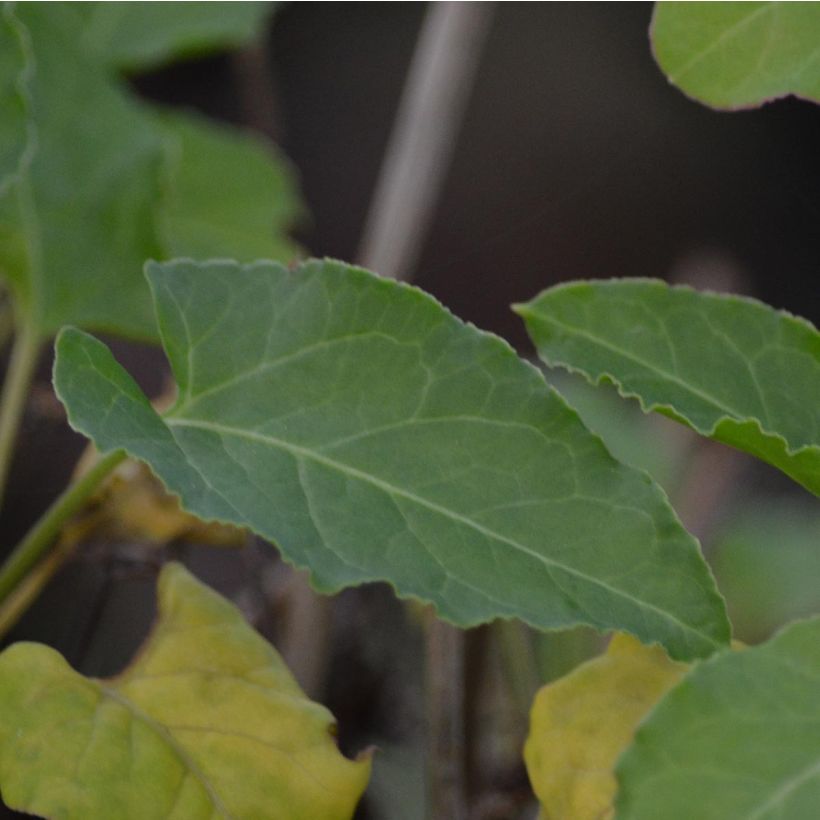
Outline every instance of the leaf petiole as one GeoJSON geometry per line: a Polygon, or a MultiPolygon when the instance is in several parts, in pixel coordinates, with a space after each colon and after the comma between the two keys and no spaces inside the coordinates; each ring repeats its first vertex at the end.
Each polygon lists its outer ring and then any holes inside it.
{"type": "Polygon", "coordinates": [[[71,484],[54,502],[9,556],[0,569],[0,604],[4,601],[16,588],[40,559],[51,547],[65,522],[79,510],[88,498],[99,485],[126,457],[126,451],[119,449],[100,457],[91,469],[71,484]]]}

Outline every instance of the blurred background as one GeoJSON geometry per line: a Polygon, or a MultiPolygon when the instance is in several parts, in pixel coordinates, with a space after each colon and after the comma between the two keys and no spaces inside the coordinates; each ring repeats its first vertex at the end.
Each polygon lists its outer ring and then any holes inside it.
{"type": "MultiPolygon", "coordinates": [[[[520,321],[507,307],[563,280],[623,276],[657,277],[751,296],[820,322],[820,107],[788,99],[751,111],[719,114],[689,100],[668,84],[652,59],[647,34],[652,8],[650,3],[496,3],[435,207],[409,276],[462,318],[507,338],[525,357],[532,354],[520,321]]],[[[291,3],[278,7],[267,35],[244,52],[188,61],[133,80],[135,89],[147,98],[261,130],[278,142],[298,173],[307,210],[296,237],[309,254],[355,261],[408,69],[427,7],[420,3],[291,3]]],[[[181,543],[169,549],[240,603],[261,630],[282,647],[310,694],[326,703],[339,719],[341,747],[350,755],[371,744],[378,746],[373,784],[360,811],[361,818],[423,818],[423,613],[396,601],[388,589],[376,584],[339,595],[329,624],[326,601],[317,603],[265,545],[254,543],[240,553],[181,543]]],[[[647,470],[664,486],[685,524],[700,538],[728,602],[739,639],[761,641],[787,619],[820,610],[820,534],[820,515],[812,497],[773,469],[691,435],[689,431],[566,375],[549,376],[620,459],[647,470]]],[[[535,688],[601,648],[601,638],[585,631],[545,636],[508,625],[471,631],[467,638],[467,770],[473,818],[533,817],[535,811],[520,756],[529,701],[535,688]]],[[[152,620],[154,561],[131,542],[89,549],[62,571],[10,636],[48,642],[88,675],[112,674],[127,661],[152,620]]],[[[69,432],[49,385],[49,362],[44,360],[26,418],[1,526],[13,544],[65,483],[84,443],[69,432]]],[[[155,395],[164,383],[164,359],[157,351],[117,341],[112,344],[120,360],[155,395]]]]}

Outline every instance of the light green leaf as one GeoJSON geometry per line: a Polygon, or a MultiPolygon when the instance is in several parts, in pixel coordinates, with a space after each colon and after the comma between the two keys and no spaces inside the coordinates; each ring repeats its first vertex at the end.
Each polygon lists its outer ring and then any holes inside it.
{"type": "Polygon", "coordinates": [[[820,791],[820,618],[789,626],[768,643],[752,649],[722,653],[697,666],[681,683],[669,692],[637,732],[634,743],[622,757],[617,768],[620,789],[616,804],[618,820],[772,820],[809,820],[817,816],[820,791]]]}
{"type": "Polygon", "coordinates": [[[661,2],[656,5],[651,30],[652,43],[657,61],[672,83],[693,98],[717,108],[734,109],[754,106],[790,94],[820,103],[820,4],[813,2],[798,3],[794,2],[661,2]]]}
{"type": "Polygon", "coordinates": [[[542,688],[536,695],[530,718],[530,732],[523,750],[529,776],[542,808],[542,818],[570,818],[574,820],[601,820],[611,818],[617,785],[613,769],[617,759],[631,741],[636,727],[668,689],[678,681],[687,669],[686,665],[671,661],[659,647],[647,647],[628,635],[617,634],[613,638],[606,653],[583,664],[568,675],[542,688]]]}
{"type": "Polygon", "coordinates": [[[15,16],[13,6],[5,2],[0,9],[0,113],[0,197],[19,176],[29,161],[34,139],[32,130],[29,99],[32,63],[29,44],[24,30],[15,16]]]}
{"type": "Polygon", "coordinates": [[[78,13],[84,14],[83,44],[94,51],[110,66],[129,71],[148,70],[177,59],[187,58],[218,50],[238,47],[258,33],[274,8],[275,3],[255,2],[213,2],[203,3],[181,2],[95,2],[78,4],[78,13]]]}
{"type": "Polygon", "coordinates": [[[4,801],[13,809],[66,820],[101,820],[113,817],[129,820],[286,817],[290,820],[344,820],[351,817],[369,776],[370,757],[353,762],[341,756],[332,738],[333,717],[325,708],[306,699],[276,651],[251,629],[234,606],[197,581],[179,564],[165,566],[159,578],[159,618],[151,635],[131,666],[113,680],[88,679],[75,672],[56,651],[39,644],[17,643],[0,654],[0,784],[4,801]]]}
{"type": "Polygon", "coordinates": [[[163,211],[165,242],[170,256],[189,256],[193,258],[235,258],[241,261],[251,261],[262,258],[290,261],[301,254],[299,248],[288,239],[287,233],[303,212],[297,189],[294,171],[273,145],[248,133],[218,125],[201,117],[168,113],[162,118],[167,140],[169,163],[167,189],[163,211]]]}
{"type": "MultiPolygon", "coordinates": [[[[149,339],[156,333],[150,301],[140,270],[146,257],[162,255],[154,223],[154,205],[158,197],[162,139],[141,111],[78,49],[76,17],[66,5],[29,3],[17,7],[17,13],[30,34],[35,60],[31,89],[32,114],[38,147],[26,173],[0,199],[0,268],[8,278],[30,323],[45,337],[67,322],[149,339]]],[[[10,113],[9,101],[4,98],[0,122],[10,113]]]]}
{"type": "Polygon", "coordinates": [[[683,530],[661,492],[647,476],[618,464],[535,370],[497,338],[463,324],[421,291],[336,262],[313,262],[293,271],[268,262],[245,267],[229,262],[180,262],[148,266],[162,338],[179,388],[179,403],[162,419],[103,344],[76,330],[63,331],[56,347],[55,386],[74,427],[92,438],[102,452],[121,447],[147,462],[192,513],[245,525],[277,543],[290,561],[311,569],[316,585],[329,591],[368,580],[387,579],[403,594],[433,602],[444,617],[464,626],[511,615],[545,628],[580,623],[635,632],[647,642],[660,641],[677,657],[705,656],[729,639],[722,603],[693,538],[683,530]]]}
{"type": "Polygon", "coordinates": [[[547,290],[527,305],[516,306],[544,362],[580,372],[592,382],[612,381],[622,395],[637,398],[645,411],[656,410],[687,425],[703,435],[744,450],[777,467],[814,493],[820,495],[820,335],[810,323],[750,299],[703,293],[650,280],[617,280],[611,281],[572,283],[547,290]]]}

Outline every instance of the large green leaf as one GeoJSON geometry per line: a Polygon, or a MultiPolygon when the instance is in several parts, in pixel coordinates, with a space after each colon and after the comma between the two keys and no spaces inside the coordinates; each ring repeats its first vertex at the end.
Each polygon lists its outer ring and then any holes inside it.
{"type": "Polygon", "coordinates": [[[709,2],[660,2],[656,6],[651,29],[652,42],[657,61],[672,83],[689,95],[716,108],[735,109],[753,106],[790,94],[820,102],[820,4],[813,2],[709,2]]]}
{"type": "Polygon", "coordinates": [[[753,649],[723,653],[699,665],[670,692],[638,730],[634,743],[621,759],[617,769],[620,790],[616,803],[619,820],[753,820],[810,820],[817,817],[820,794],[820,618],[792,625],[766,644],[753,649]]]}
{"type": "Polygon", "coordinates": [[[328,591],[368,580],[387,579],[403,594],[433,602],[444,617],[466,626],[498,616],[516,616],[543,628],[580,623],[632,631],[646,641],[661,641],[677,657],[705,656],[729,639],[723,606],[693,538],[683,530],[661,492],[645,475],[617,463],[536,371],[497,338],[463,324],[421,291],[336,262],[310,263],[295,271],[268,262],[246,267],[228,262],[180,262],[148,266],[163,342],[179,387],[179,403],[162,419],[103,344],[77,330],[63,331],[56,346],[55,385],[74,427],[92,438],[102,452],[121,447],[147,462],[194,514],[242,524],[275,541],[292,562],[311,569],[317,586],[328,591]]]}
{"type": "Polygon", "coordinates": [[[325,708],[306,699],[276,651],[251,629],[234,606],[198,582],[179,564],[165,566],[159,578],[159,617],[151,636],[129,668],[111,680],[87,679],[75,672],[56,651],[39,644],[17,643],[0,654],[0,787],[5,802],[14,809],[65,820],[149,819],[268,818],[344,820],[351,817],[369,776],[370,758],[348,761],[338,751],[332,737],[333,718],[325,708]]]}
{"type": "Polygon", "coordinates": [[[175,59],[194,56],[216,50],[236,47],[251,39],[259,30],[275,4],[262,2],[122,2],[94,2],[77,4],[77,12],[84,14],[83,45],[96,52],[111,66],[130,71],[151,69],[175,59]]]}
{"type": "Polygon", "coordinates": [[[780,468],[815,494],[820,494],[820,335],[810,323],[750,299],[703,293],[650,280],[620,280],[574,283],[549,289],[528,304],[517,307],[543,361],[583,373],[591,382],[612,381],[623,395],[638,398],[644,411],[656,410],[691,427],[702,434],[746,451],[780,468]]]}
{"type": "Polygon", "coordinates": [[[168,148],[168,167],[167,190],[163,212],[163,230],[169,256],[188,256],[194,258],[231,258],[248,261],[264,258],[290,261],[301,253],[286,234],[302,213],[294,173],[284,157],[276,153],[274,146],[251,134],[216,124],[201,117],[168,112],[162,117],[168,148]]]}
{"type": "MultiPolygon", "coordinates": [[[[63,4],[28,4],[17,7],[17,12],[30,34],[34,57],[31,102],[38,147],[28,169],[0,200],[0,267],[10,281],[30,321],[44,337],[51,334],[66,322],[148,338],[155,333],[150,301],[140,270],[146,257],[162,255],[155,227],[154,205],[159,193],[159,173],[163,147],[160,136],[133,102],[91,62],[74,41],[79,32],[73,12],[63,4]]],[[[4,97],[0,120],[4,122],[10,108],[4,97]]]]}

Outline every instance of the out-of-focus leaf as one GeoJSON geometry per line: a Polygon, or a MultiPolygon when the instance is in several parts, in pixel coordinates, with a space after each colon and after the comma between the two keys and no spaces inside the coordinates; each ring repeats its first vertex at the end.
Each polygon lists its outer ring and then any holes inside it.
{"type": "Polygon", "coordinates": [[[76,11],[84,16],[82,40],[85,47],[95,52],[110,66],[129,71],[147,70],[175,60],[195,56],[213,51],[238,47],[260,32],[276,4],[261,2],[213,2],[203,3],[181,2],[93,2],[76,5],[76,11]]]}
{"type": "MultiPolygon", "coordinates": [[[[31,82],[31,108],[37,140],[36,150],[26,172],[0,197],[0,268],[9,280],[29,322],[45,337],[68,323],[150,339],[156,334],[150,299],[141,271],[145,259],[162,255],[156,230],[154,209],[159,193],[159,173],[163,147],[161,138],[139,108],[81,51],[76,16],[66,4],[28,4],[18,5],[15,11],[29,33],[35,61],[31,82]]],[[[0,123],[16,114],[19,103],[4,96],[0,102],[0,123]]]]}
{"type": "Polygon", "coordinates": [[[177,497],[168,493],[145,465],[137,462],[126,461],[107,479],[90,501],[86,511],[66,526],[61,535],[64,547],[70,549],[78,543],[92,538],[107,541],[136,540],[158,545],[179,541],[223,547],[242,546],[246,540],[245,533],[236,527],[217,523],[206,523],[182,510],[177,497]]]}
{"type": "Polygon", "coordinates": [[[792,620],[820,613],[820,512],[814,506],[761,503],[752,500],[743,514],[725,524],[717,535],[712,552],[712,564],[721,590],[725,595],[735,634],[746,643],[755,643],[765,639],[792,620]]]}
{"type": "Polygon", "coordinates": [[[237,608],[194,579],[181,565],[169,564],[159,578],[159,619],[150,637],[131,666],[115,679],[86,679],[71,669],[57,652],[37,644],[15,644],[0,655],[0,784],[4,801],[12,808],[48,817],[70,820],[177,818],[287,818],[291,820],[350,818],[369,777],[370,760],[348,761],[338,751],[332,737],[333,718],[325,708],[306,699],[275,650],[247,625],[237,608]]]}
{"type": "Polygon", "coordinates": [[[776,466],[815,494],[820,494],[820,333],[808,322],[750,299],[699,292],[650,280],[617,280],[573,283],[549,289],[528,304],[517,306],[544,362],[580,372],[592,382],[612,381],[622,395],[637,398],[645,411],[656,410],[687,425],[703,435],[744,450],[776,466]]]}
{"type": "Polygon", "coordinates": [[[148,463],[191,513],[246,526],[277,543],[289,560],[312,571],[315,584],[328,591],[369,580],[388,579],[402,594],[433,602],[444,617],[466,626],[500,616],[517,616],[537,626],[554,627],[579,623],[633,631],[647,641],[661,641],[675,657],[705,656],[729,640],[723,605],[694,540],[681,527],[660,489],[644,475],[617,463],[538,373],[497,338],[462,323],[422,292],[340,263],[313,261],[294,271],[268,262],[245,267],[229,262],[180,262],[147,266],[162,336],[179,389],[179,402],[163,419],[102,344],[78,330],[64,330],[56,347],[55,386],[74,427],[92,438],[101,452],[122,448],[148,463]]]}
{"type": "Polygon", "coordinates": [[[612,806],[617,786],[614,773],[615,762],[630,742],[638,724],[660,699],[685,673],[687,666],[670,660],[660,647],[646,647],[627,634],[614,636],[605,654],[582,665],[565,677],[542,688],[536,696],[531,714],[530,732],[524,750],[524,756],[531,782],[542,807],[542,818],[571,818],[575,820],[601,820],[612,816],[612,806]]]}
{"type": "Polygon", "coordinates": [[[696,666],[663,700],[637,731],[634,742],[618,763],[616,771],[620,787],[616,801],[618,820],[739,820],[787,818],[791,820],[809,820],[817,816],[820,790],[820,618],[791,625],[766,644],[738,652],[724,652],[696,666]]]}
{"type": "Polygon", "coordinates": [[[247,262],[262,258],[289,262],[300,254],[299,248],[286,235],[303,212],[292,168],[273,146],[262,139],[235,129],[217,125],[199,117],[168,112],[162,119],[167,137],[168,155],[167,189],[163,211],[164,238],[170,256],[201,258],[233,258],[247,262]]]}
{"type": "Polygon", "coordinates": [[[0,9],[0,113],[0,196],[19,175],[30,157],[34,139],[29,101],[32,61],[26,34],[15,15],[13,5],[5,2],[0,9]]]}
{"type": "Polygon", "coordinates": [[[656,4],[651,30],[654,53],[660,66],[671,82],[691,97],[716,108],[731,109],[751,107],[790,94],[820,103],[820,4],[788,2],[662,2],[656,4]]]}
{"type": "MultiPolygon", "coordinates": [[[[283,235],[301,210],[291,169],[263,141],[190,117],[154,115],[128,92],[96,50],[84,43],[86,15],[91,14],[98,32],[123,15],[158,19],[168,13],[161,4],[102,4],[96,11],[81,4],[53,3],[45,5],[30,3],[3,12],[1,34],[7,46],[0,53],[0,270],[22,306],[23,318],[36,334],[46,338],[68,324],[155,341],[156,331],[150,296],[141,270],[146,259],[182,254],[292,259],[298,249],[283,235]],[[28,79],[28,93],[20,83],[28,79]]],[[[180,4],[179,22],[192,13],[206,18],[214,12],[209,4],[180,4]]],[[[265,4],[247,4],[255,9],[235,12],[248,18],[262,14],[265,4]]]]}

